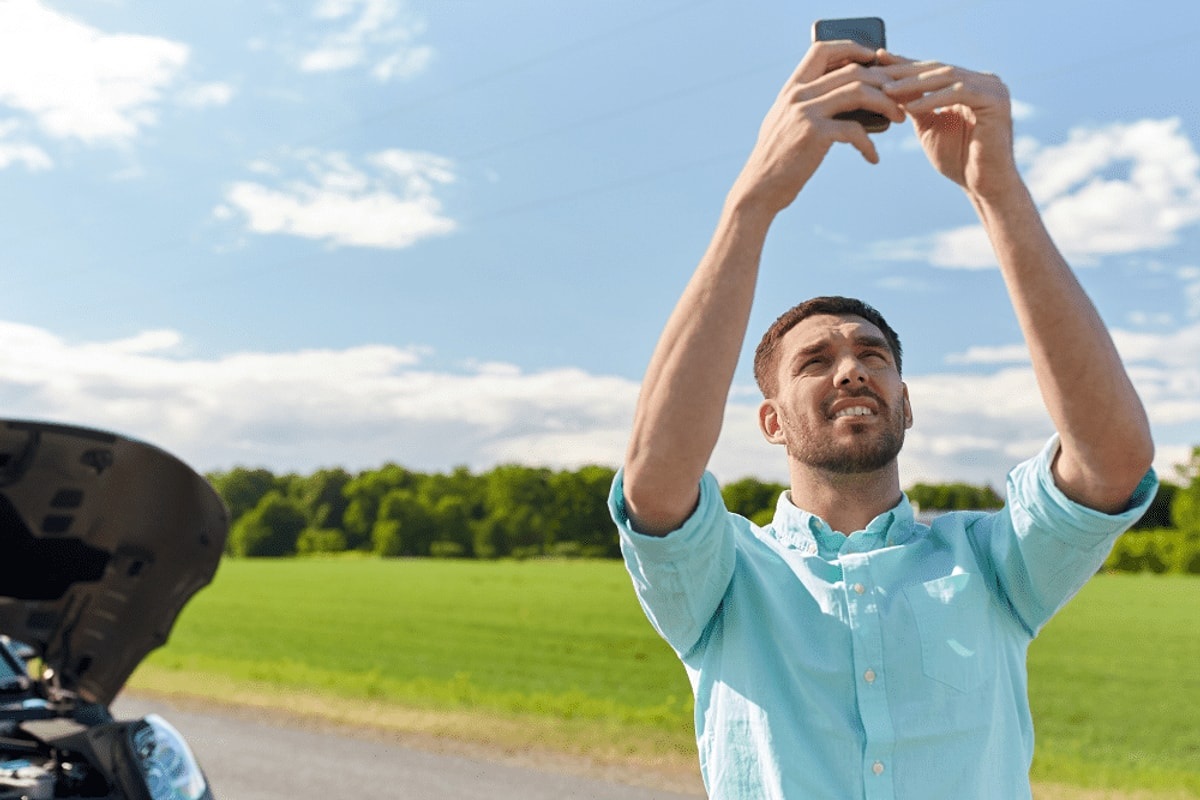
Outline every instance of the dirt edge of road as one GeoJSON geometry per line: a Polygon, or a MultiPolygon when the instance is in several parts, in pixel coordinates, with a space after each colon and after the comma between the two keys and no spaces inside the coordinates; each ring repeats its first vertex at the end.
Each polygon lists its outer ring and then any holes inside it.
{"type": "MultiPolygon", "coordinates": [[[[218,713],[261,721],[270,720],[289,727],[303,727],[366,740],[381,741],[425,751],[585,777],[645,788],[705,797],[693,752],[672,752],[661,745],[639,748],[638,742],[630,742],[624,750],[592,744],[575,736],[580,726],[567,723],[558,725],[541,720],[502,717],[479,713],[410,709],[377,703],[270,689],[258,693],[231,685],[218,692],[202,693],[155,687],[156,680],[136,680],[128,690],[129,694],[165,702],[183,709],[218,713]]],[[[1094,789],[1049,783],[1034,784],[1035,800],[1192,800],[1195,796],[1187,792],[1094,789]]]]}
{"type": "Polygon", "coordinates": [[[671,753],[662,743],[639,749],[634,741],[624,750],[595,743],[595,735],[583,729],[595,726],[569,722],[558,724],[539,719],[492,715],[484,713],[411,709],[357,700],[270,690],[259,693],[236,689],[214,694],[162,689],[137,681],[125,691],[130,695],[156,700],[187,710],[213,712],[261,721],[267,719],[292,728],[301,727],[427,751],[604,780],[633,786],[705,797],[693,752],[671,753]]]}

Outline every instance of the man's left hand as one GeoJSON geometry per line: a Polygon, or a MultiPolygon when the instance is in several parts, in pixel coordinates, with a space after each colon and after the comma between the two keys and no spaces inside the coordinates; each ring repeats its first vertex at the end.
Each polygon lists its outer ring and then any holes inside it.
{"type": "Polygon", "coordinates": [[[913,119],[921,143],[932,164],[942,174],[974,195],[984,196],[1007,187],[1013,179],[1018,179],[1014,156],[1011,104],[1007,88],[997,76],[934,62],[916,62],[890,55],[885,65],[893,81],[882,87],[885,93],[898,102],[913,119]]]}

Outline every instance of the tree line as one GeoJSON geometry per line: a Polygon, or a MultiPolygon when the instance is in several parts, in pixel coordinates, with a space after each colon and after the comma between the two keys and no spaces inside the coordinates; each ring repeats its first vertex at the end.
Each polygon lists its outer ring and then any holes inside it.
{"type": "MultiPolygon", "coordinates": [[[[232,527],[227,546],[228,554],[247,557],[286,556],[357,551],[387,557],[497,558],[564,557],[617,558],[620,554],[616,531],[607,511],[606,498],[616,470],[596,464],[569,471],[508,464],[477,474],[462,466],[446,473],[422,473],[393,463],[353,474],[341,468],[322,469],[307,475],[292,473],[278,475],[266,469],[239,467],[207,476],[230,510],[232,527]]],[[[1185,485],[1165,483],[1142,520],[1118,544],[1105,568],[1114,570],[1200,573],[1200,449],[1195,448],[1191,462],[1179,469],[1185,485]]],[[[918,483],[908,489],[908,498],[925,511],[1001,508],[1003,500],[992,487],[957,483],[918,483]]],[[[728,508],[760,524],[769,523],[784,485],[749,477],[723,485],[722,494],[728,508]]]]}

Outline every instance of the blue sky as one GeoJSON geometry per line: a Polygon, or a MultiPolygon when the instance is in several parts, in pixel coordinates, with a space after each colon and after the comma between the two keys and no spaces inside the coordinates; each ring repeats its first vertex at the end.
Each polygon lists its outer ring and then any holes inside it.
{"type": "MultiPolygon", "coordinates": [[[[1193,83],[1200,12],[1195,3],[1154,0],[1118,12],[1090,2],[883,0],[862,8],[834,2],[744,3],[722,0],[588,3],[364,0],[181,4],[102,0],[0,2],[0,402],[3,414],[109,427],[161,445],[203,470],[258,464],[278,471],[397,462],[426,471],[513,461],[562,467],[620,462],[639,382],[660,328],[707,243],[724,197],[776,92],[805,51],[814,18],[882,15],[893,51],[999,73],[1014,95],[1020,163],[1053,231],[1111,329],[1151,414],[1164,476],[1200,439],[1200,109],[1193,83]]],[[[883,163],[871,166],[841,146],[771,231],[748,341],[713,466],[719,478],[784,478],[784,456],[756,434],[749,356],[758,335],[783,309],[815,293],[857,294],[880,308],[903,337],[916,421],[902,457],[902,480],[964,480],[996,483],[1050,434],[1015,321],[968,202],[929,167],[905,124],[876,137],[883,163]]]]}

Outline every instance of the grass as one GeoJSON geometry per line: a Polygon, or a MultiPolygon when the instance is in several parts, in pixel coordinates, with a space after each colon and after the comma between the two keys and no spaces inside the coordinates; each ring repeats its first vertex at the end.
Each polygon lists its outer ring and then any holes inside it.
{"type": "Polygon", "coordinates": [[[1183,576],[1107,575],[1096,577],[1047,627],[1029,650],[1030,699],[1035,721],[1037,746],[1032,776],[1077,785],[1165,788],[1182,787],[1200,798],[1200,628],[1200,579],[1183,576]]]}
{"type": "Polygon", "coordinates": [[[423,560],[317,559],[309,560],[229,560],[223,564],[215,582],[188,605],[167,647],[153,654],[135,675],[132,687],[179,694],[209,694],[329,716],[323,700],[335,697],[340,715],[352,707],[356,716],[393,714],[386,727],[479,739],[504,747],[555,743],[553,748],[606,761],[622,760],[637,751],[648,761],[682,760],[694,765],[690,688],[678,662],[645,621],[619,563],[583,561],[500,562],[423,560]],[[415,713],[398,720],[398,709],[415,713]],[[440,711],[441,719],[419,713],[440,711]]]}
{"type": "MultiPolygon", "coordinates": [[[[535,747],[582,755],[607,763],[629,762],[694,767],[690,692],[683,669],[645,621],[620,563],[576,561],[495,562],[416,560],[331,559],[327,560],[230,560],[223,564],[216,581],[187,607],[167,647],[153,654],[134,677],[133,687],[189,695],[209,695],[351,721],[364,720],[392,729],[479,740],[509,748],[535,747]]],[[[1045,784],[1151,790],[1177,797],[1200,797],[1200,634],[1200,580],[1179,577],[1099,576],[1046,629],[1030,651],[1030,691],[1038,737],[1033,777],[1045,784]]],[[[1041,796],[1074,797],[1068,788],[1041,796]]]]}

